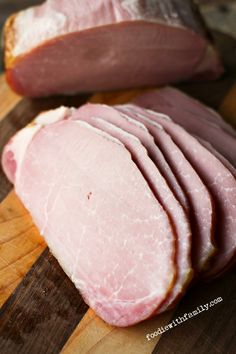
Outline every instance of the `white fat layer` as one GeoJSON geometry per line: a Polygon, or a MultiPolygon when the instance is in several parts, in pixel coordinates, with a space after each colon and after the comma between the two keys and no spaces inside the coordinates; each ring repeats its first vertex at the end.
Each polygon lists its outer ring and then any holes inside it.
{"type": "Polygon", "coordinates": [[[55,122],[60,121],[72,115],[76,110],[75,108],[70,108],[62,106],[57,109],[44,112],[40,114],[35,118],[34,123],[36,124],[27,126],[16,134],[9,145],[9,150],[13,153],[17,166],[15,177],[15,183],[17,182],[18,176],[20,172],[22,163],[27,149],[30,143],[36,134],[43,126],[55,123],[55,122]]]}
{"type": "Polygon", "coordinates": [[[65,119],[73,114],[76,110],[75,108],[70,108],[63,106],[60,107],[56,109],[47,111],[40,114],[36,117],[35,122],[36,124],[43,125],[47,125],[55,123],[58,121],[65,119]]]}
{"type": "Polygon", "coordinates": [[[149,109],[147,109],[147,112],[153,115],[159,117],[157,118],[162,118],[168,121],[172,121],[172,119],[168,116],[162,113],[157,112],[149,109]]]}
{"type": "Polygon", "coordinates": [[[80,125],[81,126],[86,128],[92,130],[99,135],[121,146],[124,146],[120,141],[109,134],[99,129],[84,121],[76,120],[72,122],[74,122],[80,125]]]}
{"type": "MultiPolygon", "coordinates": [[[[163,23],[163,19],[159,17],[160,7],[165,14],[167,5],[159,3],[155,0],[142,1],[138,0],[111,0],[107,1],[99,0],[70,0],[66,5],[66,1],[47,0],[44,4],[38,7],[32,7],[17,14],[14,22],[15,44],[11,54],[16,57],[25,53],[47,41],[69,33],[77,32],[96,27],[116,23],[131,21],[145,21],[153,23],[163,23]]],[[[177,13],[172,9],[171,15],[166,17],[164,23],[169,23],[173,26],[182,26],[177,13]]]]}
{"type": "Polygon", "coordinates": [[[11,143],[9,146],[9,150],[14,154],[14,160],[16,161],[17,165],[15,177],[15,185],[17,182],[18,178],[21,168],[22,162],[24,158],[25,152],[30,143],[35,135],[40,129],[41,127],[38,125],[33,125],[35,126],[30,126],[25,128],[18,133],[16,134],[11,143]]]}
{"type": "Polygon", "coordinates": [[[136,113],[138,117],[139,117],[150,124],[154,126],[160,130],[164,130],[163,129],[162,125],[161,125],[152,119],[151,119],[144,115],[139,113],[136,113]]]}
{"type": "Polygon", "coordinates": [[[16,16],[14,25],[15,29],[16,36],[15,41],[15,45],[13,49],[13,55],[17,56],[27,51],[30,47],[30,43],[39,43],[57,37],[58,33],[62,32],[67,20],[65,14],[55,11],[49,9],[47,14],[42,17],[34,17],[34,8],[30,8],[21,12],[16,16]],[[34,24],[32,27],[32,23],[34,24]]]}
{"type": "Polygon", "coordinates": [[[148,130],[144,124],[138,121],[133,118],[129,117],[127,114],[121,113],[121,116],[129,122],[138,127],[139,128],[140,128],[146,132],[148,132],[148,130]]]}
{"type": "Polygon", "coordinates": [[[102,118],[98,117],[92,117],[94,120],[99,122],[105,126],[106,126],[111,129],[115,132],[119,132],[118,133],[123,135],[129,139],[136,141],[136,142],[141,144],[140,140],[135,136],[131,134],[119,127],[109,122],[102,118]]]}
{"type": "MultiPolygon", "coordinates": [[[[119,107],[127,109],[128,107],[128,111],[130,108],[132,113],[132,109],[136,109],[134,111],[134,115],[135,114],[140,117],[147,120],[146,121],[148,121],[148,120],[145,115],[139,112],[142,107],[139,106],[135,104],[126,104],[124,105],[117,105],[118,110],[119,108],[119,107]],[[138,111],[136,110],[138,107],[138,111]]],[[[159,117],[157,118],[162,118],[169,121],[172,121],[172,119],[168,116],[162,113],[157,112],[149,109],[143,108],[145,111],[150,114],[159,117]]],[[[155,122],[155,124],[159,126],[159,128],[163,130],[163,127],[159,124],[155,122]]],[[[127,116],[124,114],[123,112],[123,116],[127,116]]],[[[141,124],[141,128],[143,124],[139,122],[141,124]]],[[[131,117],[130,120],[132,119],[131,117]]],[[[129,117],[128,115],[127,117],[129,117]]]]}

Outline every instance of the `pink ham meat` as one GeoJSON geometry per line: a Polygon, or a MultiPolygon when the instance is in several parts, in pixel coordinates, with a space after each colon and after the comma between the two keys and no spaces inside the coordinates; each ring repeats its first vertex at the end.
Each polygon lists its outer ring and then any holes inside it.
{"type": "Polygon", "coordinates": [[[147,151],[138,139],[133,135],[125,131],[126,127],[130,127],[130,130],[137,131],[141,130],[139,133],[140,136],[143,128],[135,126],[136,128],[119,114],[115,109],[104,105],[93,104],[88,104],[79,109],[72,117],[72,119],[80,119],[85,121],[120,140],[127,147],[136,163],[151,187],[155,195],[170,217],[175,228],[177,236],[177,269],[178,273],[175,285],[170,295],[163,305],[158,309],[158,313],[162,312],[175,303],[183,294],[192,277],[191,261],[190,257],[191,251],[191,230],[189,222],[184,210],[174,196],[162,175],[152,161],[148,156],[147,151]],[[112,124],[108,122],[116,123],[117,125],[112,124]]]}
{"type": "Polygon", "coordinates": [[[117,109],[124,114],[131,116],[145,125],[153,136],[157,145],[160,147],[164,155],[175,174],[178,178],[186,193],[189,198],[191,214],[190,213],[191,218],[193,237],[193,250],[192,254],[193,266],[196,272],[196,273],[201,272],[207,267],[209,260],[215,252],[215,248],[213,236],[214,232],[214,216],[215,212],[214,203],[208,190],[194,169],[178,147],[167,133],[163,130],[161,126],[154,121],[151,113],[146,110],[134,105],[123,105],[121,106],[117,106],[117,109]]]}
{"type": "Polygon", "coordinates": [[[205,146],[214,156],[218,158],[231,173],[236,179],[236,168],[222,155],[216,150],[215,149],[210,143],[202,139],[197,137],[197,138],[201,144],[205,146]]]}
{"type": "MultiPolygon", "coordinates": [[[[236,237],[235,233],[236,225],[236,180],[234,176],[216,156],[207,149],[195,138],[189,134],[180,126],[171,121],[170,118],[162,114],[150,111],[150,115],[152,115],[152,119],[163,127],[181,149],[186,157],[194,167],[199,175],[205,183],[212,195],[216,203],[217,218],[216,221],[216,232],[218,252],[211,263],[209,270],[206,272],[206,276],[213,277],[222,273],[235,258],[236,248],[236,237]]],[[[207,208],[205,213],[208,213],[207,208]]]]}
{"type": "Polygon", "coordinates": [[[191,0],[165,0],[160,1],[146,0],[86,0],[47,0],[43,5],[34,7],[12,16],[8,21],[5,27],[5,60],[7,71],[7,79],[11,87],[19,94],[29,96],[44,96],[55,94],[108,90],[157,85],[193,78],[205,78],[213,79],[219,76],[223,70],[217,54],[209,40],[198,11],[191,0]]]}
{"type": "Polygon", "coordinates": [[[176,105],[181,108],[185,111],[193,114],[198,116],[199,120],[201,120],[207,123],[211,123],[219,126],[225,130],[231,135],[236,136],[236,132],[217,112],[210,108],[205,105],[199,101],[179,90],[173,87],[168,86],[158,91],[159,93],[158,98],[158,102],[173,107],[176,105]]]}
{"type": "Polygon", "coordinates": [[[139,122],[135,119],[120,114],[116,110],[109,108],[105,105],[96,105],[88,103],[79,109],[77,113],[73,115],[73,119],[83,119],[84,117],[89,118],[91,115],[91,111],[96,117],[97,115],[96,111],[94,114],[94,107],[98,107],[99,111],[103,118],[114,124],[133,135],[137,137],[148,151],[149,155],[152,159],[156,165],[167,182],[172,191],[175,195],[179,202],[188,214],[190,212],[190,208],[188,199],[178,181],[167,162],[161,151],[156,144],[152,136],[148,131],[145,125],[139,122]]]}
{"type": "Polygon", "coordinates": [[[168,87],[157,91],[153,91],[138,97],[134,102],[143,107],[151,109],[158,112],[161,112],[169,116],[177,123],[184,127],[189,132],[207,141],[233,164],[236,166],[236,133],[233,128],[225,122],[223,120],[217,113],[205,107],[200,103],[172,88],[168,87]]]}
{"type": "Polygon", "coordinates": [[[38,118],[35,125],[25,128],[12,138],[3,153],[3,167],[7,175],[14,184],[17,194],[31,214],[41,233],[64,270],[81,292],[86,302],[108,323],[118,326],[128,326],[148,318],[160,307],[173,286],[176,272],[175,255],[176,250],[174,233],[167,215],[153,194],[141,172],[133,161],[129,152],[120,141],[84,122],[66,120],[72,113],[66,109],[45,113],[38,118]]]}

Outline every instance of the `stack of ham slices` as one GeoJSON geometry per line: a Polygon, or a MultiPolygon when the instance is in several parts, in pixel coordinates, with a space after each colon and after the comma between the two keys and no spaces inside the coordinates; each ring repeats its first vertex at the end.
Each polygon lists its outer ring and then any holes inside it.
{"type": "Polygon", "coordinates": [[[63,107],[40,114],[33,123],[16,134],[5,147],[2,159],[4,171],[14,185],[17,194],[31,214],[34,221],[59,263],[81,293],[84,299],[102,319],[115,326],[129,326],[161,313],[173,307],[183,295],[193,279],[211,279],[222,274],[234,264],[236,245],[236,133],[217,113],[170,87],[153,91],[136,98],[134,102],[113,107],[102,104],[87,104],[77,109],[63,107]]]}

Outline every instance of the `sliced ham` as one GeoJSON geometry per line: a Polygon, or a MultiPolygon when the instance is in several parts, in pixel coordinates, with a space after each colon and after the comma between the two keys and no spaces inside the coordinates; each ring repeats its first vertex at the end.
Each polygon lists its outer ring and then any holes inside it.
{"type": "Polygon", "coordinates": [[[196,137],[200,142],[203,145],[214,155],[218,158],[231,173],[236,179],[236,168],[222,155],[208,142],[198,137],[196,137]]]}
{"type": "Polygon", "coordinates": [[[236,167],[236,133],[232,127],[222,120],[222,118],[213,111],[204,107],[204,106],[191,98],[174,89],[168,87],[157,91],[150,92],[138,97],[134,102],[146,108],[148,108],[158,112],[161,112],[169,116],[177,123],[184,127],[189,132],[209,142],[236,167]]]}
{"type": "Polygon", "coordinates": [[[208,190],[198,175],[189,162],[185,157],[180,149],[166,132],[162,128],[162,127],[153,120],[153,115],[146,110],[134,105],[123,105],[117,107],[121,112],[132,116],[145,125],[153,136],[157,145],[160,147],[164,155],[175,174],[178,178],[186,193],[189,198],[192,214],[191,212],[191,217],[193,237],[193,250],[192,254],[193,260],[193,265],[196,272],[202,272],[207,266],[211,257],[215,251],[214,238],[213,240],[214,230],[214,218],[215,212],[214,203],[208,190]]]}
{"type": "MultiPolygon", "coordinates": [[[[206,273],[207,277],[212,277],[216,276],[224,270],[232,261],[235,257],[236,249],[236,237],[235,233],[236,225],[236,180],[234,176],[216,156],[207,149],[195,138],[189,134],[180,126],[171,121],[170,118],[162,114],[150,111],[153,120],[162,126],[173,139],[193,166],[208,188],[212,195],[215,201],[217,214],[216,223],[216,232],[218,252],[215,256],[210,268],[206,273]]],[[[208,209],[206,209],[206,213],[208,213],[208,209]]]]}
{"type": "Polygon", "coordinates": [[[231,125],[226,122],[220,115],[219,113],[205,105],[201,102],[196,99],[173,87],[167,86],[169,87],[165,87],[158,91],[159,93],[158,98],[158,102],[161,103],[161,102],[168,105],[182,107],[183,110],[198,116],[198,119],[203,121],[207,123],[211,123],[219,126],[225,130],[231,135],[236,136],[236,132],[231,125]]]}
{"type": "Polygon", "coordinates": [[[167,182],[172,191],[180,203],[187,213],[191,212],[188,199],[181,186],[167,162],[163,154],[159,148],[155,143],[154,139],[144,124],[128,116],[121,115],[117,110],[112,109],[105,105],[96,105],[88,103],[80,108],[77,113],[73,114],[73,119],[83,119],[83,117],[90,117],[92,113],[96,116],[98,115],[94,109],[95,106],[99,109],[99,113],[103,118],[116,125],[120,127],[124,130],[137,137],[145,147],[148,151],[149,155],[152,159],[167,182]]]}
{"type": "Polygon", "coordinates": [[[129,152],[119,140],[104,132],[84,122],[68,120],[73,111],[63,108],[39,117],[34,125],[25,128],[12,138],[3,153],[3,168],[13,183],[17,194],[31,214],[35,223],[64,270],[81,292],[86,302],[108,323],[118,326],[128,326],[150,317],[166,299],[174,284],[176,271],[175,256],[176,252],[175,235],[166,212],[157,200],[141,172],[133,161],[129,152]]]}
{"type": "MultiPolygon", "coordinates": [[[[118,139],[127,147],[136,163],[150,185],[155,195],[168,214],[175,228],[177,237],[177,277],[175,285],[170,295],[163,305],[158,309],[158,313],[162,312],[175,303],[183,294],[192,277],[191,258],[190,260],[191,248],[191,228],[187,216],[182,207],[175,197],[158,169],[149,157],[146,150],[138,138],[125,131],[126,127],[130,127],[134,126],[125,119],[113,108],[103,105],[93,104],[88,104],[79,109],[73,116],[72,119],[82,119],[118,139]],[[108,122],[115,122],[117,126],[108,122]]],[[[143,128],[136,126],[136,132],[143,128]]]]}
{"type": "Polygon", "coordinates": [[[29,96],[45,96],[54,94],[109,90],[157,85],[193,78],[205,78],[213,79],[219,76],[223,70],[218,55],[213,47],[197,9],[190,0],[167,0],[157,1],[147,0],[143,1],[139,0],[70,0],[47,0],[44,4],[30,8],[12,16],[7,22],[5,28],[5,60],[7,71],[6,76],[11,87],[19,94],[29,96]]]}

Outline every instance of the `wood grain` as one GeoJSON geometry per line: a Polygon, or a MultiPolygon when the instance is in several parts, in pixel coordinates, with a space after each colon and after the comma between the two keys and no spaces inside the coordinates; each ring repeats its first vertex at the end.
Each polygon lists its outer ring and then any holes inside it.
{"type": "Polygon", "coordinates": [[[235,330],[236,310],[236,280],[235,282],[236,271],[235,270],[223,277],[207,284],[202,283],[191,289],[183,299],[175,312],[173,316],[174,319],[187,313],[191,312],[201,305],[208,304],[216,298],[221,297],[223,301],[204,311],[195,317],[188,320],[182,323],[169,332],[162,336],[158,344],[152,354],[171,354],[176,353],[187,354],[192,353],[231,354],[235,354],[236,342],[235,330]]]}
{"type": "Polygon", "coordinates": [[[16,196],[14,192],[11,192],[7,198],[0,204],[0,286],[0,308],[14,290],[42,252],[46,246],[43,239],[39,234],[37,229],[34,225],[30,216],[16,196]]]}
{"type": "Polygon", "coordinates": [[[136,354],[151,353],[155,346],[157,344],[161,337],[156,337],[155,339],[148,341],[146,337],[147,333],[152,333],[169,322],[173,314],[172,312],[168,312],[162,315],[128,328],[116,328],[108,325],[95,315],[93,311],[90,309],[80,323],[64,347],[61,353],[64,354],[77,354],[78,352],[81,354],[102,354],[106,353],[108,354],[112,353],[119,354],[136,354]]]}
{"type": "Polygon", "coordinates": [[[46,249],[37,262],[31,269],[14,294],[4,305],[0,314],[1,354],[12,353],[22,354],[53,353],[59,353],[62,347],[81,318],[87,310],[87,307],[71,281],[65,275],[55,259],[46,249]]]}
{"type": "Polygon", "coordinates": [[[5,79],[4,75],[0,75],[0,96],[1,102],[0,117],[0,121],[4,118],[9,111],[16,106],[16,105],[21,99],[21,97],[16,94],[12,91],[9,90],[6,82],[5,79]]]}

